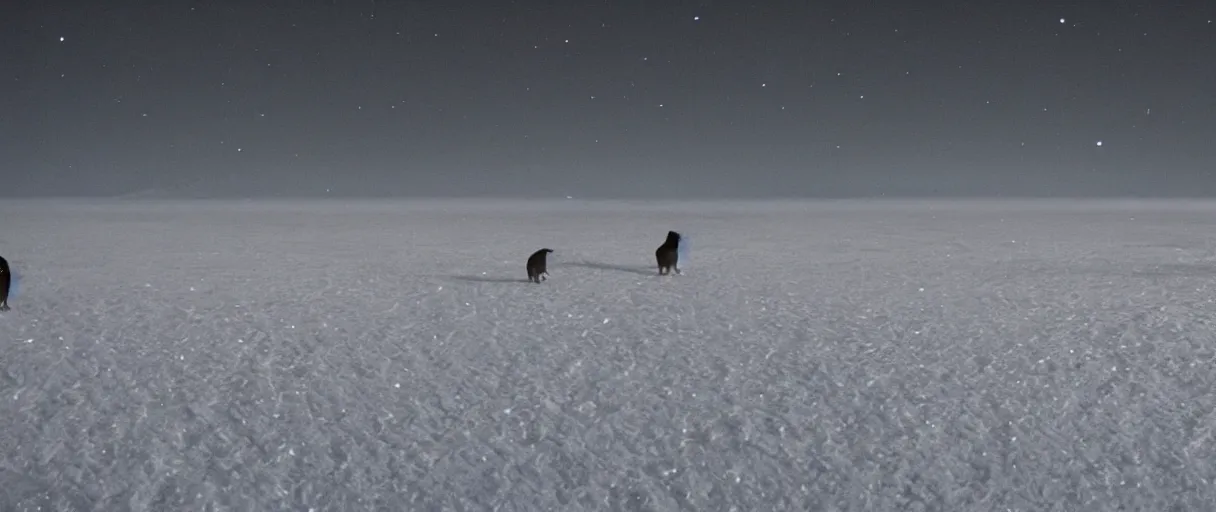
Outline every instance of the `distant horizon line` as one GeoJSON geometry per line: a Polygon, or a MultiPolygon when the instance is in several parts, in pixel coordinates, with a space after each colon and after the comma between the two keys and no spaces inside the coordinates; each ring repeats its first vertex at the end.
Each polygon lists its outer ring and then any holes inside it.
{"type": "Polygon", "coordinates": [[[327,194],[319,195],[196,196],[191,195],[162,196],[121,195],[117,196],[75,195],[0,196],[0,202],[60,201],[145,203],[170,201],[177,202],[311,201],[420,202],[460,202],[479,201],[502,202],[626,202],[649,203],[693,203],[716,202],[745,203],[874,201],[927,202],[1014,202],[1023,201],[1148,202],[1193,202],[1216,201],[1216,195],[1129,195],[1125,196],[1107,195],[940,195],[897,195],[779,196],[762,197],[750,196],[651,196],[637,197],[587,196],[519,196],[513,195],[491,196],[464,195],[426,196],[340,195],[327,194]]]}

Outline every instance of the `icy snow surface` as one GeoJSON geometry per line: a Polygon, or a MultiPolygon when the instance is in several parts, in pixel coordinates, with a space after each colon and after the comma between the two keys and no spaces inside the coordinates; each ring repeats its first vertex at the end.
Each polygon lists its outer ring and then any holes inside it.
{"type": "Polygon", "coordinates": [[[946,510],[1209,510],[1216,499],[1216,203],[1044,202],[595,203],[591,202],[9,202],[0,202],[0,252],[23,274],[23,293],[0,318],[0,510],[520,510],[946,510]],[[657,277],[652,254],[670,228],[698,242],[683,276],[657,277]],[[551,247],[548,282],[527,284],[524,259],[540,247],[551,247]]]}

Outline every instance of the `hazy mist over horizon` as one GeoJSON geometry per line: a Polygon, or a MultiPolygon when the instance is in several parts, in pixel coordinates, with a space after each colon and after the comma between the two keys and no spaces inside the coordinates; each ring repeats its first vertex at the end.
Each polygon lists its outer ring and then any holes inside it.
{"type": "Polygon", "coordinates": [[[139,0],[113,5],[19,1],[0,6],[0,44],[12,49],[0,58],[0,198],[65,197],[237,198],[300,197],[784,198],[947,197],[1216,197],[1216,3],[1186,1],[1168,5],[1135,2],[1101,5],[1043,2],[974,6],[962,3],[846,2],[745,4],[728,2],[521,2],[327,1],[139,0]]]}

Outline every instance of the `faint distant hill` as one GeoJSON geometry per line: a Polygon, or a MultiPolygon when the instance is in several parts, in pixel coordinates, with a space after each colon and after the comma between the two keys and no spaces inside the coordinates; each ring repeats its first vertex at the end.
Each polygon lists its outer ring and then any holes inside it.
{"type": "Polygon", "coordinates": [[[122,194],[115,196],[118,199],[169,199],[174,196],[164,189],[154,188],[150,188],[122,194]]]}
{"type": "Polygon", "coordinates": [[[181,187],[152,187],[138,190],[113,196],[117,199],[154,199],[158,200],[165,199],[202,199],[214,197],[214,194],[208,194],[197,188],[181,187]]]}
{"type": "Polygon", "coordinates": [[[118,199],[138,199],[161,200],[186,199],[207,199],[228,198],[248,195],[255,196],[259,194],[233,194],[220,192],[224,188],[239,190],[244,189],[248,191],[249,187],[236,187],[220,179],[198,179],[177,183],[161,183],[131,190],[111,197],[118,199]]]}

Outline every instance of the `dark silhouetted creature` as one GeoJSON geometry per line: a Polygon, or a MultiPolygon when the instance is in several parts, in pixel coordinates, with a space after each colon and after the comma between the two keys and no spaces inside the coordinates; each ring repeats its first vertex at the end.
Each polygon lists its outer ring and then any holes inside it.
{"type": "Polygon", "coordinates": [[[681,273],[678,266],[679,246],[681,238],[680,234],[674,231],[669,231],[665,242],[656,250],[655,254],[660,275],[669,275],[673,269],[677,275],[681,273]]]}
{"type": "Polygon", "coordinates": [[[531,255],[527,260],[526,267],[529,281],[539,283],[543,280],[547,279],[547,254],[554,252],[552,249],[542,248],[531,255]]]}
{"type": "Polygon", "coordinates": [[[0,311],[7,311],[11,309],[7,303],[8,299],[12,280],[12,275],[7,260],[0,256],[0,311]]]}

